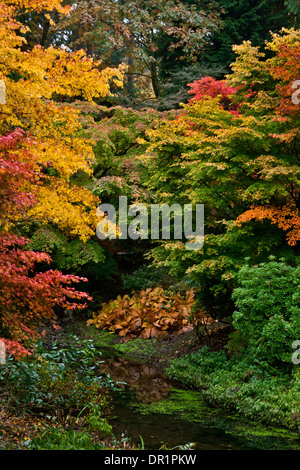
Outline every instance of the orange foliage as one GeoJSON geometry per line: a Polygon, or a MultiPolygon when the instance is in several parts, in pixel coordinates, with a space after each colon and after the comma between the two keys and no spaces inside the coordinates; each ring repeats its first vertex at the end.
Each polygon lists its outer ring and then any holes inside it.
{"type": "Polygon", "coordinates": [[[17,7],[21,7],[27,10],[61,10],[61,0],[44,0],[40,2],[33,0],[14,0],[10,2],[0,2],[0,79],[5,81],[7,98],[5,107],[0,114],[0,131],[4,134],[17,127],[30,133],[30,141],[23,140],[20,156],[28,151],[32,151],[37,172],[49,168],[53,171],[43,177],[44,184],[36,189],[35,182],[27,180],[24,192],[36,194],[36,204],[27,215],[39,223],[47,224],[49,222],[71,237],[79,235],[84,242],[95,233],[98,220],[94,215],[100,201],[89,192],[70,183],[70,178],[80,170],[90,174],[94,156],[92,142],[82,137],[80,133],[79,112],[70,105],[55,101],[56,97],[81,98],[88,101],[106,97],[110,92],[110,85],[121,86],[124,68],[103,68],[100,61],[95,61],[87,56],[84,51],[69,52],[61,48],[35,46],[32,50],[24,51],[22,47],[27,40],[18,33],[27,29],[18,21],[17,7]]]}
{"type": "Polygon", "coordinates": [[[300,239],[300,220],[299,211],[295,207],[289,206],[284,206],[280,208],[269,206],[258,206],[251,208],[239,216],[236,221],[237,224],[240,225],[251,220],[255,220],[260,221],[267,219],[271,221],[271,223],[275,224],[281,229],[288,233],[286,235],[288,245],[295,246],[300,239]]]}
{"type": "Polygon", "coordinates": [[[194,301],[194,291],[190,291],[186,292],[185,298],[179,293],[172,295],[167,294],[160,286],[153,289],[149,288],[131,296],[125,295],[124,297],[118,296],[117,299],[103,304],[102,310],[98,313],[94,314],[94,318],[88,321],[88,325],[94,325],[98,328],[103,328],[119,334],[119,336],[126,337],[139,336],[145,339],[158,336],[168,331],[179,334],[191,328],[189,318],[194,301]]]}

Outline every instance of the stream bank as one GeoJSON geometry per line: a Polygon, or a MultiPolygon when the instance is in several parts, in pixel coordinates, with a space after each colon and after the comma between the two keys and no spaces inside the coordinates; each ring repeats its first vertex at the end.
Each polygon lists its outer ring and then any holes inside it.
{"type": "Polygon", "coordinates": [[[242,419],[238,414],[225,412],[218,407],[209,406],[203,398],[201,392],[194,390],[186,390],[181,383],[167,378],[161,367],[118,356],[109,356],[106,352],[103,356],[98,368],[100,374],[108,374],[118,384],[120,391],[113,393],[113,408],[110,423],[113,427],[113,433],[117,439],[125,438],[137,446],[143,440],[146,449],[157,450],[162,448],[173,449],[179,446],[185,448],[192,448],[196,450],[300,450],[299,436],[295,433],[273,427],[268,427],[258,423],[252,423],[242,419]]]}
{"type": "MultiPolygon", "coordinates": [[[[136,339],[127,342],[106,331],[88,327],[81,322],[71,324],[65,327],[60,340],[68,341],[70,333],[75,334],[84,339],[91,339],[99,354],[98,374],[108,374],[118,385],[120,390],[113,394],[113,408],[110,422],[117,439],[125,438],[137,445],[143,440],[145,448],[153,450],[163,447],[170,448],[184,445],[203,450],[300,450],[299,435],[287,430],[246,420],[238,413],[225,411],[218,407],[207,405],[200,391],[186,389],[182,383],[168,378],[164,371],[173,359],[198,351],[200,347],[199,341],[194,331],[190,331],[182,335],[171,336],[163,339],[154,338],[150,340],[136,339]]],[[[224,347],[225,335],[220,329],[220,335],[216,335],[213,341],[215,350],[220,350],[224,347]]]]}

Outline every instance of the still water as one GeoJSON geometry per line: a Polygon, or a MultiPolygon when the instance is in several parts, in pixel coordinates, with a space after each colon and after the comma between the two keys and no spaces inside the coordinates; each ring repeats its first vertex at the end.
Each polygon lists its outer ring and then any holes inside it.
{"type": "Polygon", "coordinates": [[[223,413],[222,410],[210,407],[205,404],[200,392],[184,390],[181,384],[168,379],[161,368],[150,365],[135,362],[119,357],[106,357],[99,362],[99,374],[109,374],[112,380],[118,383],[120,391],[113,393],[113,405],[112,416],[109,420],[113,427],[113,432],[116,438],[126,437],[136,444],[143,442],[145,449],[157,450],[164,446],[169,449],[173,449],[179,446],[193,444],[193,449],[209,450],[300,450],[300,444],[299,435],[289,435],[282,430],[277,430],[253,423],[247,423],[239,418],[223,413]]]}

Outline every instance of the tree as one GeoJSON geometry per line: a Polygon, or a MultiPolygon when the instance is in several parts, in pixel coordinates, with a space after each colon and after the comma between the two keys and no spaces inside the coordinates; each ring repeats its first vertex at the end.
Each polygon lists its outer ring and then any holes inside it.
{"type": "Polygon", "coordinates": [[[236,305],[236,310],[233,315],[233,324],[243,335],[247,339],[247,343],[253,357],[268,364],[279,366],[285,371],[288,367],[292,368],[292,344],[300,335],[299,286],[299,267],[287,266],[285,262],[279,262],[272,258],[267,262],[251,267],[246,265],[240,270],[237,276],[238,285],[233,294],[236,305]]]}
{"type": "MultiPolygon", "coordinates": [[[[28,218],[44,224],[52,223],[61,230],[73,237],[77,235],[85,241],[95,233],[96,220],[95,213],[99,200],[83,187],[71,184],[71,176],[81,170],[90,175],[94,156],[91,142],[79,136],[81,126],[78,120],[78,111],[64,103],[55,101],[60,97],[64,99],[75,97],[90,101],[94,98],[104,98],[110,91],[110,84],[117,86],[122,85],[123,68],[99,70],[100,62],[95,62],[82,51],[70,53],[62,49],[56,49],[51,45],[47,50],[37,45],[30,51],[22,51],[20,47],[26,40],[17,34],[17,29],[23,26],[14,19],[15,10],[2,3],[1,66],[0,73],[6,84],[8,98],[5,110],[0,116],[0,128],[4,134],[17,126],[28,131],[35,140],[35,152],[38,156],[37,162],[43,166],[45,184],[38,187],[38,203],[28,212],[28,218]]],[[[30,7],[34,8],[34,2],[30,2],[30,7]]],[[[36,10],[40,11],[41,5],[36,10]]]]}
{"type": "MultiPolygon", "coordinates": [[[[90,101],[95,97],[103,99],[110,91],[110,84],[122,85],[123,69],[104,69],[80,50],[70,54],[67,50],[36,46],[29,50],[21,49],[26,39],[20,35],[28,30],[17,20],[17,9],[13,2],[0,2],[1,25],[0,30],[0,77],[5,81],[7,90],[7,104],[1,108],[0,121],[1,136],[0,184],[1,240],[0,244],[1,256],[1,331],[5,338],[8,349],[15,352],[26,353],[26,344],[30,338],[34,338],[36,325],[42,318],[53,319],[57,307],[74,309],[85,306],[79,301],[91,299],[86,293],[76,291],[70,284],[86,281],[85,278],[61,273],[56,269],[45,270],[46,265],[53,262],[48,254],[28,249],[29,239],[21,235],[34,232],[42,226],[50,226],[68,237],[86,242],[94,235],[97,222],[96,209],[100,201],[88,189],[74,184],[71,178],[80,170],[89,175],[94,157],[92,143],[81,137],[77,111],[67,103],[63,103],[63,99],[79,98],[90,101]],[[37,263],[42,263],[41,272],[37,272],[37,263]],[[16,342],[25,344],[24,350],[16,342]]],[[[40,12],[44,9],[66,12],[58,0],[38,2],[30,0],[14,2],[26,12],[40,12]]]]}
{"type": "Polygon", "coordinates": [[[211,47],[209,47],[205,56],[205,60],[210,64],[221,64],[225,66],[229,72],[230,65],[235,59],[235,55],[232,49],[232,45],[240,45],[244,41],[250,41],[253,46],[264,47],[264,42],[271,39],[270,32],[277,33],[284,27],[290,27],[295,26],[294,20],[291,16],[284,2],[280,0],[256,0],[252,1],[246,0],[241,1],[229,0],[222,0],[218,2],[222,12],[221,17],[223,25],[221,30],[213,33],[211,39],[211,47]]]}
{"type": "Polygon", "coordinates": [[[154,262],[165,265],[182,282],[192,283],[195,288],[199,288],[198,297],[210,313],[223,316],[233,311],[231,296],[236,274],[243,264],[244,258],[249,257],[252,263],[264,261],[268,255],[275,254],[295,263],[299,230],[299,106],[295,106],[291,99],[293,91],[292,82],[299,74],[299,32],[291,29],[272,36],[272,40],[266,45],[266,51],[271,52],[271,57],[266,60],[264,53],[247,41],[235,48],[237,58],[225,82],[207,78],[194,83],[191,88],[197,93],[183,108],[182,114],[172,121],[166,121],[147,133],[148,149],[142,158],[146,174],[145,181],[154,202],[205,204],[205,242],[202,249],[187,253],[182,241],[164,242],[152,250],[154,262]]]}
{"type": "Polygon", "coordinates": [[[142,184],[143,179],[140,166],[139,157],[144,151],[144,145],[139,143],[139,139],[144,138],[147,130],[154,127],[162,120],[172,117],[177,113],[173,111],[161,112],[151,108],[146,108],[139,110],[129,107],[114,106],[109,108],[95,104],[78,101],[72,104],[76,109],[80,111],[79,120],[82,126],[82,135],[87,139],[91,139],[94,143],[93,150],[95,157],[92,165],[93,179],[87,183],[92,194],[105,201],[117,206],[119,196],[127,196],[129,205],[139,199],[147,199],[142,184]]]}
{"type": "Polygon", "coordinates": [[[34,153],[28,149],[29,144],[34,148],[34,142],[24,134],[23,130],[17,129],[7,135],[0,137],[0,207],[2,222],[2,229],[0,235],[0,271],[1,275],[0,316],[0,324],[1,340],[5,342],[8,351],[16,356],[29,354],[30,341],[36,337],[36,328],[40,321],[46,319],[51,321],[55,320],[55,307],[72,309],[85,307],[86,303],[81,301],[91,300],[87,293],[74,290],[71,284],[87,281],[86,279],[70,275],[64,275],[60,272],[55,270],[49,270],[38,272],[36,268],[37,264],[48,265],[52,260],[47,254],[26,250],[28,240],[14,232],[27,210],[35,204],[35,192],[28,192],[28,184],[36,185],[40,183],[41,175],[36,169],[34,153]]]}
{"type": "Polygon", "coordinates": [[[161,95],[159,72],[163,58],[161,43],[164,42],[163,50],[171,51],[177,49],[181,49],[181,54],[192,59],[201,52],[211,31],[219,27],[218,13],[209,2],[197,1],[188,4],[178,0],[155,0],[150,3],[143,0],[135,1],[101,1],[95,2],[77,2],[73,4],[69,15],[51,29],[53,33],[60,32],[60,40],[65,42],[64,36],[68,35],[67,45],[74,50],[82,48],[91,56],[96,57],[106,55],[106,64],[115,64],[124,59],[128,65],[127,80],[128,92],[135,92],[134,82],[135,78],[145,78],[150,82],[155,99],[161,95]]]}
{"type": "Polygon", "coordinates": [[[240,223],[252,220],[268,220],[287,233],[287,244],[294,246],[299,240],[299,210],[300,206],[299,191],[299,157],[300,153],[299,142],[299,106],[292,102],[293,89],[292,85],[299,74],[300,40],[299,31],[291,30],[283,30],[281,34],[274,34],[271,42],[266,47],[275,53],[264,65],[256,49],[256,56],[252,55],[256,70],[260,70],[260,74],[263,79],[256,81],[255,86],[249,84],[250,76],[247,72],[247,60],[249,48],[249,43],[237,48],[238,58],[234,67],[235,73],[230,82],[239,88],[238,101],[246,94],[250,97],[249,102],[245,108],[245,112],[259,116],[265,123],[273,143],[272,154],[260,160],[258,169],[260,185],[256,184],[259,196],[251,208],[239,216],[238,221],[240,223]],[[276,94],[272,91],[276,88],[276,94]]]}
{"type": "Polygon", "coordinates": [[[199,80],[197,80],[187,85],[191,87],[189,91],[190,94],[194,95],[190,101],[197,101],[201,100],[204,96],[209,96],[213,98],[217,97],[221,97],[218,101],[223,108],[229,110],[238,116],[238,106],[234,104],[233,97],[235,93],[236,93],[237,89],[232,87],[227,84],[225,80],[217,80],[212,77],[206,76],[199,80]]]}
{"type": "Polygon", "coordinates": [[[285,3],[287,7],[293,14],[298,15],[300,14],[300,4],[299,0],[286,0],[285,3]]]}

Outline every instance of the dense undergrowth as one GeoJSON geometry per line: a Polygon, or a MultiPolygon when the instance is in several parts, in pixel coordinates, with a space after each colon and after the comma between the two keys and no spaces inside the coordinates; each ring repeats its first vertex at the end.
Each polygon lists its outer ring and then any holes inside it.
{"type": "Polygon", "coordinates": [[[127,442],[117,442],[112,433],[112,427],[108,421],[111,405],[110,392],[118,388],[108,376],[96,374],[97,361],[101,355],[94,347],[90,340],[80,340],[74,336],[67,348],[61,348],[54,342],[48,351],[41,343],[37,343],[33,354],[22,360],[15,360],[12,356],[8,356],[5,364],[1,365],[0,374],[0,381],[1,391],[0,395],[1,413],[0,440],[5,433],[5,418],[15,414],[24,421],[33,416],[38,417],[38,423],[34,432],[29,436],[24,433],[17,442],[10,443],[9,438],[6,447],[12,449],[16,448],[36,450],[42,449],[87,450],[98,450],[128,446],[127,442]]]}
{"type": "Polygon", "coordinates": [[[226,409],[237,411],[250,420],[263,422],[271,425],[282,426],[294,431],[300,431],[300,416],[299,407],[300,385],[300,371],[297,367],[292,375],[270,368],[266,362],[254,361],[252,356],[247,350],[227,358],[225,351],[218,352],[212,351],[206,346],[195,353],[173,360],[166,372],[169,377],[180,381],[189,387],[200,390],[205,398],[210,404],[220,406],[226,409]]]}

